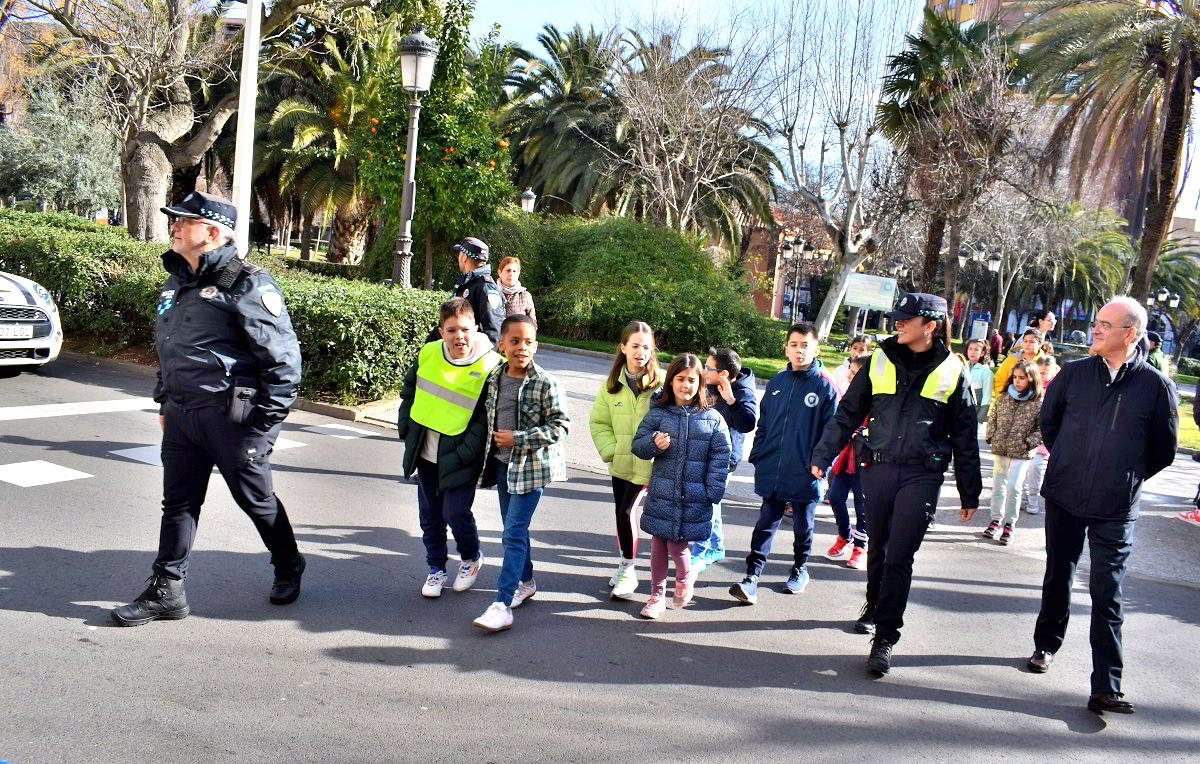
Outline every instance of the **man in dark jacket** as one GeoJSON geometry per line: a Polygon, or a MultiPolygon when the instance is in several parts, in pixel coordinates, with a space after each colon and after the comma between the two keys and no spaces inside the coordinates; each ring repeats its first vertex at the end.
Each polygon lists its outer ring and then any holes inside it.
{"type": "MultiPolygon", "coordinates": [[[[501,326],[507,315],[503,295],[493,276],[488,262],[490,250],[487,244],[478,238],[468,237],[452,247],[457,254],[458,264],[461,274],[453,286],[453,296],[464,298],[470,303],[475,315],[479,331],[486,335],[494,347],[498,346],[501,326]]],[[[434,327],[427,337],[427,342],[434,342],[441,338],[439,327],[434,327]]]]}
{"type": "Polygon", "coordinates": [[[869,548],[866,602],[855,628],[861,633],[875,633],[867,668],[878,677],[889,672],[892,647],[897,643],[909,594],[914,557],[935,514],[944,474],[952,459],[961,503],[960,519],[967,523],[977,510],[981,484],[975,407],[965,368],[940,340],[947,315],[946,301],[934,294],[906,293],[890,316],[896,323],[896,336],[883,342],[871,355],[866,371],[856,374],[840,404],[836,416],[810,460],[812,474],[821,478],[864,420],[868,423],[856,443],[871,540],[869,548]]]}
{"type": "Polygon", "coordinates": [[[760,417],[749,460],[755,467],[755,491],[762,499],[759,518],[752,535],[745,577],[729,589],[736,599],[748,604],[756,604],[758,582],[788,504],[793,506],[794,558],[783,592],[802,593],[810,581],[806,564],[811,551],[818,494],[818,480],[805,472],[801,465],[810,463],[813,448],[819,441],[837,406],[837,386],[818,358],[820,346],[815,327],[802,321],[790,327],[785,351],[790,365],[772,378],[763,396],[760,417]]]}
{"type": "MultiPolygon", "coordinates": [[[[729,471],[731,475],[742,459],[745,434],[753,431],[757,423],[758,409],[753,371],[742,368],[740,357],[734,350],[727,348],[711,348],[707,359],[704,376],[708,394],[728,427],[731,444],[729,471]]],[[[694,579],[707,566],[725,559],[725,553],[721,507],[720,503],[713,505],[712,529],[708,540],[694,542],[691,547],[692,557],[691,575],[694,579]]]]}
{"type": "Polygon", "coordinates": [[[1045,525],[1047,557],[1041,605],[1034,633],[1035,650],[1027,665],[1037,674],[1047,671],[1064,640],[1075,569],[1086,537],[1090,549],[1091,639],[1093,662],[1089,710],[1133,713],[1133,705],[1124,699],[1120,690],[1122,674],[1121,628],[1122,622],[1121,584],[1131,548],[1142,483],[1173,462],[1178,436],[1177,394],[1173,382],[1146,362],[1146,345],[1142,342],[1147,320],[1146,310],[1134,299],[1120,296],[1100,309],[1093,324],[1092,356],[1066,364],[1050,386],[1040,416],[1041,433],[1050,455],[1041,495],[1047,500],[1045,525]]]}
{"type": "Polygon", "coordinates": [[[158,554],[148,588],[133,602],[112,611],[113,621],[124,626],[141,625],[157,619],[177,620],[190,614],[184,586],[192,546],[213,465],[219,469],[239,507],[249,515],[270,554],[276,573],[269,599],[274,604],[287,604],[298,598],[305,561],[299,553],[286,511],[273,491],[269,459],[281,425],[295,401],[301,376],[300,350],[278,285],[266,270],[240,259],[232,242],[237,212],[228,200],[195,191],[174,206],[161,208],[170,217],[174,248],[162,256],[168,275],[157,307],[156,346],[160,362],[154,398],[160,405],[164,493],[158,554]]]}

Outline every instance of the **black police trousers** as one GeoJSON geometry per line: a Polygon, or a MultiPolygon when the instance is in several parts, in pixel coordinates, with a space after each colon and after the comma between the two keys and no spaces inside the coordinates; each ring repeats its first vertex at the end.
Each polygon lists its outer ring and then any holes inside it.
{"type": "Polygon", "coordinates": [[[188,409],[170,401],[165,408],[165,424],[161,452],[164,474],[164,492],[158,556],[153,566],[154,573],[173,579],[186,578],[190,554],[213,466],[217,467],[238,506],[249,515],[275,564],[291,562],[297,553],[295,538],[284,507],[273,492],[269,458],[279,431],[278,425],[264,435],[252,433],[247,427],[231,423],[224,408],[210,405],[188,409]]]}
{"type": "Polygon", "coordinates": [[[1090,555],[1089,591],[1092,601],[1090,632],[1093,669],[1090,681],[1092,694],[1120,692],[1123,666],[1121,632],[1123,622],[1122,603],[1122,581],[1132,546],[1135,520],[1089,520],[1074,515],[1057,503],[1048,500],[1046,504],[1045,529],[1047,556],[1041,603],[1034,634],[1035,649],[1056,653],[1063,643],[1069,618],[1070,600],[1075,571],[1086,536],[1090,555]]]}
{"type": "Polygon", "coordinates": [[[898,642],[910,590],[914,557],[934,516],[944,473],[932,471],[923,464],[876,463],[861,472],[861,484],[865,502],[870,533],[868,548],[866,607],[864,615],[873,616],[877,637],[892,643],[898,642]]]}

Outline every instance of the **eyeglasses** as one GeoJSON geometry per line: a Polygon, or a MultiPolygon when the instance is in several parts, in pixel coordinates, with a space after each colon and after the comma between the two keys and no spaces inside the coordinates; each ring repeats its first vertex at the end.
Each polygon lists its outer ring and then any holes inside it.
{"type": "Polygon", "coordinates": [[[719,372],[720,370],[719,368],[706,366],[705,365],[704,370],[707,372],[719,372]]]}
{"type": "Polygon", "coordinates": [[[1093,321],[1090,325],[1093,330],[1098,329],[1104,332],[1108,332],[1116,328],[1126,329],[1127,328],[1132,328],[1132,325],[1125,325],[1115,326],[1106,321],[1093,321]]]}

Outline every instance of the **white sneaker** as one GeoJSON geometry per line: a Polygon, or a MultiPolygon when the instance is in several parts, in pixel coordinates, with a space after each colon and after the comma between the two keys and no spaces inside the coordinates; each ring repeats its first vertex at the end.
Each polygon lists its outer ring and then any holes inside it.
{"type": "Polygon", "coordinates": [[[455,580],[452,587],[455,592],[462,592],[466,591],[472,587],[484,563],[484,559],[481,554],[475,561],[462,561],[459,566],[455,580]]]}
{"type": "Polygon", "coordinates": [[[614,587],[622,573],[627,567],[635,564],[635,560],[627,560],[622,558],[619,563],[616,570],[610,578],[608,584],[610,588],[614,587]]]}
{"type": "Polygon", "coordinates": [[[430,572],[422,588],[421,595],[427,598],[437,598],[441,596],[442,592],[448,581],[448,576],[442,569],[431,568],[430,572]]]}
{"type": "Polygon", "coordinates": [[[483,614],[473,621],[474,625],[494,633],[512,628],[513,619],[511,609],[500,602],[493,602],[483,614]]]}
{"type": "Polygon", "coordinates": [[[627,599],[631,597],[637,589],[638,581],[635,564],[631,560],[618,574],[611,594],[612,598],[627,599]]]}
{"type": "Polygon", "coordinates": [[[529,598],[533,597],[537,590],[536,582],[532,580],[528,582],[521,582],[510,603],[510,608],[516,608],[529,598]]]}

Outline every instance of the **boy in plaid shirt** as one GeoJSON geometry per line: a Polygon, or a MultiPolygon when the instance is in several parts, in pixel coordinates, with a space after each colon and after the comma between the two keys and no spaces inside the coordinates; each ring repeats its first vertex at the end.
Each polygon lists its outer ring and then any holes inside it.
{"type": "Polygon", "coordinates": [[[568,432],[569,421],[565,408],[565,394],[561,384],[532,361],[537,348],[535,322],[525,314],[508,316],[502,325],[499,347],[507,359],[491,373],[484,395],[487,428],[491,435],[485,454],[482,487],[496,486],[504,525],[504,558],[498,579],[496,600],[473,624],[491,632],[512,628],[512,610],[536,593],[530,552],[529,525],[545,486],[551,482],[566,480],[566,463],[561,444],[568,432]]]}

